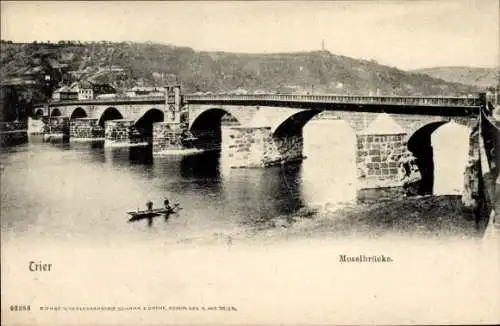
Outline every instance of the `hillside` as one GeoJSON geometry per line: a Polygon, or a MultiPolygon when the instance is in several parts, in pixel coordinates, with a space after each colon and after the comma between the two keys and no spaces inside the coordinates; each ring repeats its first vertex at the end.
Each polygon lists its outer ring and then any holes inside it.
{"type": "Polygon", "coordinates": [[[460,83],[464,84],[477,86],[483,88],[494,87],[499,85],[500,81],[500,68],[484,68],[462,67],[438,67],[434,68],[429,68],[414,70],[411,72],[426,74],[432,77],[441,79],[450,82],[460,83]]]}
{"type": "Polygon", "coordinates": [[[324,51],[293,53],[263,54],[247,54],[216,52],[200,52],[190,48],[150,43],[139,43],[123,42],[119,43],[101,42],[86,43],[61,41],[57,44],[14,44],[3,41],[1,45],[0,58],[0,75],[3,82],[12,83],[21,83],[27,80],[32,80],[46,88],[45,94],[50,97],[48,89],[53,89],[62,83],[66,84],[78,80],[90,80],[98,82],[107,82],[122,90],[138,85],[151,86],[159,86],[176,78],[183,85],[185,92],[230,92],[238,89],[243,92],[316,93],[330,93],[367,95],[371,94],[390,95],[465,95],[479,91],[477,87],[455,83],[450,83],[419,73],[406,72],[395,68],[380,65],[373,61],[358,60],[324,51]],[[47,82],[46,74],[51,76],[47,82]]]}

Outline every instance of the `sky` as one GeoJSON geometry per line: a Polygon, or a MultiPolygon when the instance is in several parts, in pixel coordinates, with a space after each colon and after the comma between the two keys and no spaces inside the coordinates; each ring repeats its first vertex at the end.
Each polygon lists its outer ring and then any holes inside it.
{"type": "Polygon", "coordinates": [[[1,39],[19,42],[72,40],[89,41],[148,41],[190,47],[196,50],[259,53],[311,51],[321,49],[323,41],[325,49],[335,54],[376,61],[383,64],[405,69],[445,66],[497,67],[500,61],[499,0],[372,1],[326,1],[312,2],[290,1],[237,1],[204,2],[176,1],[172,2],[118,1],[89,2],[51,1],[45,2],[1,1],[1,39]]]}

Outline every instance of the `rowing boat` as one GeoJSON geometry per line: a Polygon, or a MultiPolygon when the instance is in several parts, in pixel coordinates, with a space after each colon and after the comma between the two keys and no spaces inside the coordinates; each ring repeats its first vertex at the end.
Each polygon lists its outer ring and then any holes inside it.
{"type": "Polygon", "coordinates": [[[151,219],[155,217],[163,215],[166,217],[170,215],[171,214],[177,213],[180,209],[179,204],[174,204],[172,207],[168,208],[151,209],[151,210],[134,211],[128,212],[126,213],[132,216],[128,221],[131,222],[144,219],[151,219]]]}

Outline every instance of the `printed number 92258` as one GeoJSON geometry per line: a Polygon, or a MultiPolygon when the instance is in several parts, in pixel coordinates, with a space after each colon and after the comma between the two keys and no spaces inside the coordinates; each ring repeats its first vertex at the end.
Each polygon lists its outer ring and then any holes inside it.
{"type": "Polygon", "coordinates": [[[30,310],[30,305],[11,305],[10,308],[11,311],[30,311],[31,309],[30,310]]]}

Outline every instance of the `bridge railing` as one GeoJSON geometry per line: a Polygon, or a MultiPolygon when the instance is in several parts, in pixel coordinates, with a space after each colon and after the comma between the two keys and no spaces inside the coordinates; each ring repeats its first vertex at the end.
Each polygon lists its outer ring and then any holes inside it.
{"type": "Polygon", "coordinates": [[[48,104],[51,106],[56,106],[77,105],[91,104],[124,103],[148,103],[153,102],[157,103],[166,101],[163,96],[146,96],[144,97],[118,97],[114,98],[92,99],[84,100],[62,101],[53,101],[48,104]]]}
{"type": "MultiPolygon", "coordinates": [[[[300,95],[270,94],[234,95],[227,94],[207,95],[191,95],[187,94],[183,96],[184,102],[285,102],[322,103],[342,104],[393,105],[432,106],[463,107],[474,107],[482,105],[479,97],[407,97],[383,96],[361,96],[339,95],[300,95]]],[[[99,99],[72,101],[63,101],[51,102],[49,106],[83,105],[88,104],[138,103],[160,103],[165,100],[163,96],[149,96],[147,97],[131,97],[99,99]]]]}
{"type": "Polygon", "coordinates": [[[468,106],[479,106],[481,103],[479,97],[404,97],[382,96],[359,96],[337,95],[262,95],[185,95],[183,99],[187,102],[214,102],[218,101],[231,102],[258,101],[267,102],[300,102],[323,103],[367,104],[400,105],[437,106],[455,106],[459,107],[468,106]]]}

